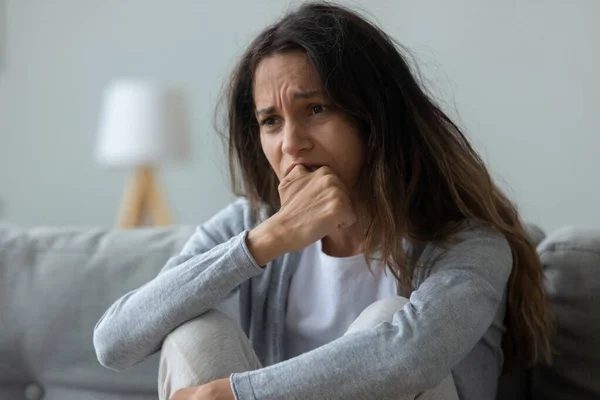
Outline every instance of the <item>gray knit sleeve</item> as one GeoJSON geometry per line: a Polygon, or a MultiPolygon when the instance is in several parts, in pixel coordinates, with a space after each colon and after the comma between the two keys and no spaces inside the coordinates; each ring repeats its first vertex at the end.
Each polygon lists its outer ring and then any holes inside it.
{"type": "Polygon", "coordinates": [[[196,230],[179,255],[173,256],[154,279],[122,296],[105,312],[94,328],[93,341],[98,360],[105,367],[116,370],[122,370],[133,366],[159,350],[165,337],[179,325],[202,314],[233,292],[240,284],[263,271],[255,262],[246,245],[246,234],[253,224],[248,205],[244,200],[239,200],[224,209],[196,230]]]}

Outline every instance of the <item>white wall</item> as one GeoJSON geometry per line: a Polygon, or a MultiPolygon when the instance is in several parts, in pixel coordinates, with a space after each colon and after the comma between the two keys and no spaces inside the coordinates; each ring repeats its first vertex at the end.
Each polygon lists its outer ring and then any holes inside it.
{"type": "MultiPolygon", "coordinates": [[[[251,38],[285,10],[299,2],[268,0],[206,2],[194,0],[153,1],[87,0],[0,0],[5,24],[0,30],[0,77],[0,218],[28,226],[41,224],[110,226],[114,221],[128,173],[123,170],[104,170],[95,165],[92,153],[103,85],[118,76],[142,76],[186,86],[192,98],[193,158],[188,163],[163,167],[160,178],[178,223],[200,223],[230,200],[223,154],[214,133],[212,123],[213,113],[222,85],[234,61],[251,38]]],[[[392,35],[415,52],[428,83],[450,110],[456,108],[460,122],[510,196],[516,200],[526,220],[536,222],[548,230],[565,225],[600,228],[600,116],[600,82],[598,66],[600,47],[600,2],[596,0],[514,0],[510,1],[456,0],[452,1],[366,0],[345,2],[365,9],[392,35]]]]}

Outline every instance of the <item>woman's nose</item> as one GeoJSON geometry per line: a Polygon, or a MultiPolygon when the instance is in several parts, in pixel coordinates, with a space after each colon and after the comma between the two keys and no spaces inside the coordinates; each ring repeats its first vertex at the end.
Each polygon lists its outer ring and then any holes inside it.
{"type": "Polygon", "coordinates": [[[282,151],[285,153],[293,156],[303,151],[308,150],[313,146],[309,133],[307,132],[305,128],[298,124],[293,124],[287,123],[284,128],[283,135],[282,151]]]}

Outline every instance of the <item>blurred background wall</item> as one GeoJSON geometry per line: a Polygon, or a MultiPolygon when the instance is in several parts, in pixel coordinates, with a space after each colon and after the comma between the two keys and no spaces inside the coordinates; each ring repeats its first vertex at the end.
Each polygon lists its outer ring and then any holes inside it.
{"type": "MultiPolygon", "coordinates": [[[[226,0],[215,2],[192,0],[52,0],[0,0],[0,218],[21,225],[67,225],[112,226],[130,173],[129,169],[105,169],[96,164],[94,153],[103,90],[109,82],[118,77],[142,77],[185,87],[189,94],[191,114],[191,157],[187,162],[168,164],[159,170],[159,179],[176,223],[199,224],[234,198],[229,191],[224,153],[213,127],[214,110],[231,67],[249,41],[266,25],[301,2],[297,1],[254,0],[226,0]]],[[[489,0],[365,0],[342,2],[361,9],[413,52],[428,86],[472,140],[502,187],[516,202],[526,219],[548,230],[563,226],[600,227],[600,68],[600,2],[596,0],[513,0],[500,2],[489,0]]]]}

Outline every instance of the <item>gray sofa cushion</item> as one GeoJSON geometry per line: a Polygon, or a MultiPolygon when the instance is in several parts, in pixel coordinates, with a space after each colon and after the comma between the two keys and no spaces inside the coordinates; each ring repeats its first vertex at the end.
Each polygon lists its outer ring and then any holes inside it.
{"type": "Polygon", "coordinates": [[[157,377],[158,359],[157,354],[126,372],[115,372],[104,368],[97,362],[92,342],[93,327],[107,308],[119,297],[153,278],[171,255],[178,253],[194,230],[190,227],[124,231],[81,228],[64,229],[54,228],[23,229],[0,223],[0,400],[40,399],[55,400],[116,399],[141,400],[157,398],[157,377]]]}
{"type": "Polygon", "coordinates": [[[538,249],[545,269],[547,290],[560,320],[560,333],[555,343],[559,353],[555,358],[554,364],[549,367],[535,367],[531,373],[531,389],[533,398],[554,400],[571,399],[600,399],[600,232],[569,229],[563,229],[553,233],[542,242],[538,249]]]}

